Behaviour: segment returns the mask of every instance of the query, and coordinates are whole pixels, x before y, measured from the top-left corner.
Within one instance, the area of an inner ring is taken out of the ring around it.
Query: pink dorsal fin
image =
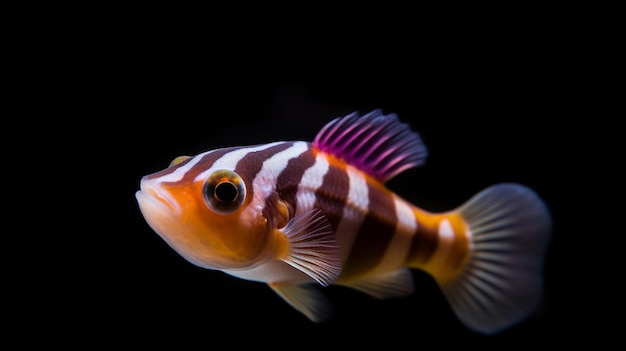
[[[324,126],[314,139],[313,145],[321,151],[334,155],[379,180],[385,182],[406,169],[418,166],[424,163],[427,154],[427,150],[418,134],[412,131],[408,125],[399,121],[395,114],[383,115],[381,109],[377,109],[361,117],[356,111],[344,117],[336,118]]]

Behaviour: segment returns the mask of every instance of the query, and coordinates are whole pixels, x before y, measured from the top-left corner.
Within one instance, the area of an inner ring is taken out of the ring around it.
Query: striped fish
[[[167,169],[142,177],[136,196],[140,210],[149,226],[186,260],[203,268],[222,271],[235,277],[265,283],[294,308],[314,322],[324,321],[332,317],[332,307],[320,288],[333,284],[352,288],[380,299],[410,295],[414,290],[411,269],[422,269],[435,279],[459,320],[470,329],[485,334],[496,333],[521,321],[531,314],[542,298],[543,262],[551,231],[551,220],[548,208],[535,192],[521,184],[503,183],[486,188],[457,208],[444,213],[432,213],[411,204],[387,188],[384,183],[405,170],[423,164],[428,153],[420,137],[393,114],[384,115],[379,109],[362,116],[356,113],[332,120],[311,141],[286,141],[250,146],[220,148],[192,156],[177,157]]]

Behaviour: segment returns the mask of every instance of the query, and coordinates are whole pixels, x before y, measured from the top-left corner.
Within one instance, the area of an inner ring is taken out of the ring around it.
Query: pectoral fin
[[[319,209],[312,209],[301,214],[291,219],[282,231],[289,241],[289,249],[287,255],[281,260],[306,274],[322,285],[326,286],[332,283],[341,272],[341,265],[339,248],[336,241],[334,232],[329,222]]]
[[[269,283],[270,287],[290,305],[297,310],[302,313],[313,322],[322,322],[329,319],[333,316],[333,310],[331,304],[317,287],[312,284],[304,284],[300,285],[285,283]]]

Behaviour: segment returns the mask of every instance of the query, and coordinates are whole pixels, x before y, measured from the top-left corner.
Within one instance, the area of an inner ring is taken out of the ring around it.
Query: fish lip
[[[143,197],[147,198],[150,201],[157,202],[161,205],[167,208],[171,213],[176,214],[180,214],[181,210],[176,201],[165,191],[161,190],[157,187],[150,183],[142,180],[140,184],[140,190],[136,192],[136,196],[138,200]]]

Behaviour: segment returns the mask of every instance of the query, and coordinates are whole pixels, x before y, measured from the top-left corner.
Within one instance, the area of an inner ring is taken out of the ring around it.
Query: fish
[[[334,314],[333,305],[323,288],[333,285],[354,289],[377,299],[385,299],[409,296],[415,291],[413,270],[423,271],[433,278],[460,323],[475,333],[494,334],[520,323],[536,311],[543,299],[544,273],[543,268],[552,231],[552,218],[546,202],[531,187],[513,182],[500,182],[485,188],[454,209],[435,212],[420,208],[388,188],[387,182],[405,170],[424,165],[428,151],[420,135],[394,113],[384,114],[381,108],[362,115],[357,112],[334,118],[320,129],[312,140],[276,141],[263,144],[221,147],[191,156],[178,156],[165,168],[142,177],[135,197],[144,220],[166,243],[189,263],[210,270],[217,270],[239,279],[264,283],[311,322],[320,323],[330,320]]]

